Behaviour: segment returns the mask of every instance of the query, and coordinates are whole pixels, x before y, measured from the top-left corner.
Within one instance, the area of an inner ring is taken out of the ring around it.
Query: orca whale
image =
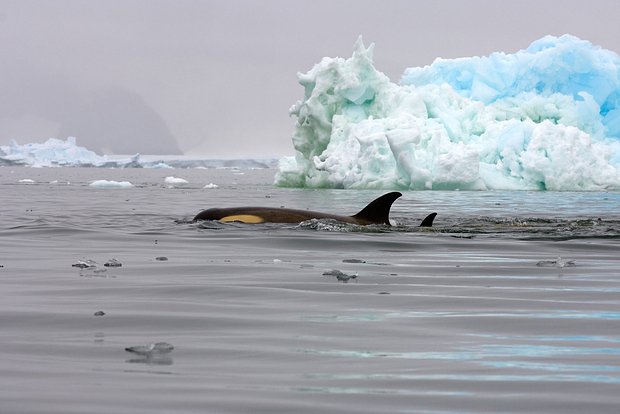
[[[265,207],[247,207],[213,208],[201,211],[194,217],[193,222],[204,220],[216,220],[222,222],[239,222],[252,224],[261,223],[298,223],[312,219],[331,219],[346,223],[361,225],[379,224],[390,225],[389,218],[390,209],[394,201],[403,195],[399,192],[390,192],[379,197],[371,202],[355,215],[349,216],[325,213],[307,210]],[[420,227],[431,227],[437,213],[431,213],[421,222]]]

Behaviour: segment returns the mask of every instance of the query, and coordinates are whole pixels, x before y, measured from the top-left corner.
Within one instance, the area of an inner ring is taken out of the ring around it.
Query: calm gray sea
[[[382,191],[284,189],[272,187],[274,170],[187,170],[1,167],[0,180],[0,413],[7,413],[501,413],[617,413],[620,400],[620,193],[486,192],[405,192],[391,210],[395,227],[356,227],[316,221],[297,225],[191,224],[191,217],[206,207],[251,205],[284,206],[353,215]],[[175,347],[169,352],[130,353],[124,348],[163,342]],[[133,182],[130,189],[93,189],[88,183],[100,179]],[[431,211],[439,213],[431,230],[415,227]],[[190,184],[170,189],[163,181],[167,175],[186,179]],[[355,277],[345,283],[326,273],[336,270]],[[71,265],[92,260],[97,266],[86,270]],[[122,267],[104,267],[111,258],[120,261]],[[212,182],[218,189],[202,188]]]

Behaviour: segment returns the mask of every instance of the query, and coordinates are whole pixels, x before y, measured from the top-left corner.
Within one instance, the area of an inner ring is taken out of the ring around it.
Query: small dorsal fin
[[[434,212],[430,214],[421,222],[420,227],[432,227],[433,222],[437,214],[438,213]]]
[[[390,192],[379,197],[371,202],[359,212],[351,217],[369,224],[383,224],[390,225],[389,218],[389,213],[392,205],[395,200],[403,195],[399,192]]]

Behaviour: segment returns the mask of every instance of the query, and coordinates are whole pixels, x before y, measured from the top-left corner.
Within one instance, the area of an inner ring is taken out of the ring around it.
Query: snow
[[[579,191],[620,190],[620,58],[614,53],[572,36],[567,35],[560,37],[548,36],[535,42],[528,48],[513,54],[495,53],[489,56],[454,59],[438,59],[427,67],[406,69],[398,85],[374,68],[372,58],[373,46],[366,48],[359,38],[351,58],[325,58],[308,72],[299,76],[299,82],[304,88],[306,96],[289,110],[298,119],[292,139],[297,155],[281,159],[274,183],[280,186],[342,188],[487,190],[491,189]]]

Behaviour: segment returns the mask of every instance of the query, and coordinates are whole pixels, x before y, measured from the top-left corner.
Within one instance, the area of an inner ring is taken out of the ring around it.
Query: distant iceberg
[[[138,154],[131,156],[113,156],[99,155],[83,147],[78,146],[74,137],[70,137],[65,140],[51,138],[42,143],[30,143],[21,145],[14,141],[10,145],[0,146],[0,166],[58,167],[91,167],[114,168],[237,168],[258,169],[275,168],[278,162],[274,159],[234,159],[230,160],[206,159],[183,156],[145,156]]]
[[[515,54],[495,53],[489,56],[454,59],[438,59],[427,67],[406,69],[398,86],[373,67],[372,56],[373,46],[366,49],[359,38],[351,58],[324,58],[307,73],[299,75],[299,82],[305,89],[304,100],[296,103],[289,112],[298,118],[292,140],[297,155],[281,159],[275,182],[279,186],[341,188],[444,189],[481,190],[493,189],[579,191],[620,190],[620,58],[616,54],[569,35],[558,37],[546,36]]]
[[[85,148],[76,145],[76,138],[70,137],[66,140],[62,140],[51,138],[43,143],[32,143],[21,145],[14,141],[9,146],[0,146],[0,165],[23,165],[37,167],[44,167],[76,165],[83,166],[98,166],[106,163],[108,159],[104,156],[100,156],[93,152]]]

